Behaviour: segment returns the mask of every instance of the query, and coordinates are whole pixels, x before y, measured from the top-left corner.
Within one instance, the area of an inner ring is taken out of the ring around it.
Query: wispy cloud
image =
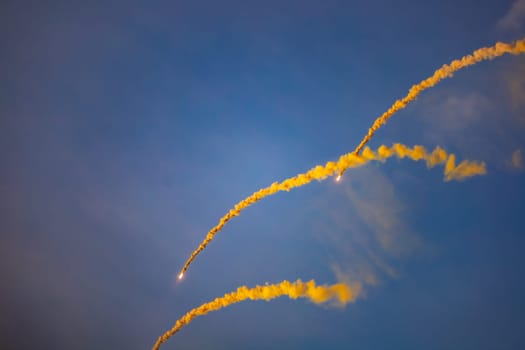
[[[492,123],[493,116],[498,109],[491,96],[476,90],[466,91],[459,89],[445,89],[422,97],[414,110],[416,119],[419,124],[418,128],[419,132],[417,141],[429,145],[446,145],[449,150],[454,150],[462,157],[477,159],[488,161],[487,155],[494,152],[490,149],[493,145],[487,144],[481,135],[487,136],[487,125]]]
[[[338,280],[346,282],[360,282],[365,284],[374,285],[386,277],[391,278],[397,278],[400,272],[398,266],[402,259],[421,245],[421,240],[412,230],[402,217],[406,207],[396,194],[393,183],[375,167],[365,167],[344,178],[344,182],[339,186],[344,186],[344,191],[339,187],[336,201],[332,196],[320,200],[319,205],[325,208],[326,218],[321,218],[316,225],[316,232],[320,240],[329,245],[333,253],[331,267]]]
[[[504,78],[506,86],[510,99],[510,107],[511,107],[514,120],[520,124],[520,126],[525,126],[525,114],[524,110],[525,104],[525,64],[516,64],[504,74]]]
[[[524,24],[525,22],[525,0],[516,0],[511,7],[504,17],[499,20],[497,24],[497,28],[502,31],[507,32],[516,32],[520,31],[525,28]]]
[[[511,159],[511,163],[512,167],[516,169],[521,170],[524,168],[522,153],[521,149],[516,149],[512,154]]]
[[[464,94],[441,96],[435,95],[426,99],[422,102],[421,107],[424,112],[421,117],[430,124],[432,130],[443,132],[461,131],[471,126],[480,120],[482,116],[492,109],[492,102],[485,96],[477,92],[469,92]]]

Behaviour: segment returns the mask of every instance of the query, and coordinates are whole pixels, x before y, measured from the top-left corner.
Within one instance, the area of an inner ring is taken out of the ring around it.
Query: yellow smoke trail
[[[395,101],[393,105],[385,112],[381,116],[377,118],[369,129],[366,135],[352,153],[358,154],[374,135],[377,130],[386,123],[391,116],[400,110],[404,108],[418,96],[423,91],[434,86],[446,78],[452,77],[454,73],[462,69],[476,64],[482,61],[494,59],[505,54],[509,54],[516,55],[525,53],[525,38],[509,43],[497,42],[494,46],[481,48],[468,55],[444,65],[434,72],[432,76],[411,87],[407,95],[401,99]]]
[[[182,328],[187,325],[196,317],[205,315],[210,312],[215,311],[239,302],[246,300],[264,300],[268,301],[283,296],[287,296],[292,299],[303,298],[307,298],[317,304],[325,303],[331,301],[339,305],[343,306],[355,300],[361,291],[361,286],[358,284],[351,285],[343,283],[319,286],[312,280],[305,282],[298,280],[294,282],[285,281],[278,284],[259,286],[252,288],[244,286],[239,287],[236,291],[229,293],[210,302],[204,304],[190,311],[178,320],[173,327],[157,339],[152,350],[158,350],[161,344],[165,342]]]
[[[401,99],[395,101],[393,105],[374,122],[365,136],[353,152],[341,156],[337,163],[329,162],[324,166],[319,165],[306,173],[287,179],[280,183],[274,182],[271,186],[261,189],[237,204],[224,216],[220,220],[216,226],[210,230],[201,244],[190,256],[184,265],[179,275],[180,280],[189,266],[196,257],[231,218],[240,214],[241,210],[267,196],[283,190],[288,191],[293,188],[309,183],[314,179],[321,180],[338,172],[337,181],[339,181],[342,175],[348,168],[363,165],[359,162],[366,162],[366,158],[359,157],[360,152],[373,136],[378,129],[385,124],[392,115],[404,108],[411,102],[423,91],[434,86],[444,79],[452,76],[457,71],[485,60],[490,60],[505,54],[511,54],[516,55],[525,53],[525,39],[521,39],[511,43],[498,42],[494,46],[481,48],[468,55],[444,65],[434,72],[432,76],[411,87],[407,95]],[[463,178],[463,171],[467,174],[473,170],[473,164],[462,164],[456,168],[450,169],[445,175],[445,181]],[[484,171],[484,166],[480,165],[477,171]],[[454,166],[453,159],[450,166]]]
[[[486,172],[485,164],[463,160],[457,167],[455,163],[455,155],[447,153],[444,149],[437,147],[430,153],[422,146],[417,145],[411,148],[401,144],[395,144],[390,148],[383,145],[378,148],[376,153],[366,146],[361,155],[350,153],[341,156],[337,162],[328,162],[323,166],[319,165],[302,174],[297,175],[280,182],[274,182],[269,186],[259,190],[238,203],[225,215],[220,219],[218,224],[210,230],[200,245],[191,255],[183,267],[178,278],[181,279],[189,266],[196,257],[225,225],[232,218],[239,215],[241,211],[264,198],[280,191],[287,191],[307,184],[314,180],[323,180],[336,174],[340,174],[348,169],[362,166],[373,160],[384,161],[388,158],[394,156],[401,158],[409,158],[416,161],[425,160],[429,168],[439,164],[446,163],[445,172],[445,181],[456,180],[471,176],[483,174]]]

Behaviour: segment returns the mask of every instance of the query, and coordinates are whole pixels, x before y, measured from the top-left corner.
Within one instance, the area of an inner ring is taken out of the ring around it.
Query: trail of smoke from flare
[[[328,162],[323,166],[319,165],[311,169],[305,173],[296,175],[281,182],[274,182],[270,186],[261,189],[238,203],[225,215],[220,219],[218,224],[209,231],[205,238],[199,246],[190,256],[180,272],[179,279],[183,276],[189,266],[200,252],[209,244],[214,237],[226,224],[230,220],[234,217],[239,215],[241,211],[264,198],[280,191],[289,191],[293,188],[302,186],[307,184],[314,180],[323,180],[330,176],[341,173],[349,168],[353,168],[362,166],[373,160],[380,161],[385,161],[388,157],[396,156],[399,158],[409,158],[416,161],[425,160],[429,168],[439,164],[447,163],[445,170],[445,181],[456,180],[471,176],[483,174],[486,172],[485,164],[476,162],[466,161],[461,162],[456,168],[455,163],[455,156],[452,154],[449,155],[446,151],[438,146],[430,153],[422,146],[415,145],[412,149],[402,144],[394,144],[391,148],[381,145],[376,152],[367,147],[363,151],[361,155],[350,153],[341,156],[337,162]]]
[[[305,283],[299,280],[295,282],[284,281],[278,284],[271,285],[257,286],[253,288],[242,286],[235,291],[227,294],[210,302],[204,304],[190,311],[178,320],[173,327],[157,339],[152,350],[158,350],[161,344],[165,342],[172,336],[189,323],[196,317],[205,315],[210,312],[215,311],[239,302],[246,300],[264,300],[268,301],[283,296],[287,296],[292,299],[303,298],[307,298],[317,304],[325,303],[331,301],[339,305],[343,306],[355,300],[361,291],[361,286],[357,283],[353,285],[342,283],[318,286],[313,279]]]
[[[418,96],[423,91],[434,86],[444,79],[452,76],[457,71],[485,60],[490,60],[505,54],[511,54],[516,55],[525,53],[525,39],[520,39],[511,44],[507,43],[497,42],[494,46],[481,48],[475,51],[471,55],[467,55],[458,60],[454,60],[450,64],[446,64],[434,72],[432,76],[411,87],[408,93],[405,97],[394,102],[392,106],[378,118],[374,122],[365,136],[353,152],[345,155],[340,158],[346,157],[349,162],[355,161],[357,156],[379,128],[384,125],[393,114],[404,108]],[[282,190],[280,187],[287,191],[294,187],[288,179],[280,183],[274,182],[271,186],[254,193],[254,194],[238,204],[226,215],[220,219],[219,224],[209,231],[204,240],[194,252],[190,256],[181,271],[182,275],[195,258],[206,246],[213,238],[213,236],[233,217],[239,215],[241,210],[248,205],[250,205],[267,196]],[[297,176],[297,180],[307,183],[311,181],[310,174],[311,171]],[[457,171],[446,178],[446,182],[459,176],[460,171],[466,167],[460,164]],[[336,166],[333,162],[328,162],[325,167],[332,169]],[[339,169],[339,175],[343,174],[349,166]],[[319,166],[311,170],[316,170]]]
[[[494,46],[481,48],[468,55],[444,65],[434,72],[432,76],[411,87],[407,95],[401,99],[395,101],[391,107],[379,117],[375,120],[365,136],[352,153],[358,154],[374,135],[376,131],[384,125],[392,115],[404,108],[411,102],[416,99],[421,92],[434,86],[446,78],[452,77],[454,73],[462,69],[476,64],[482,61],[494,59],[505,54],[509,54],[516,55],[525,53],[525,37],[512,43],[497,42]]]
[[[490,60],[505,54],[511,54],[516,55],[525,53],[525,39],[520,39],[511,44],[507,43],[497,42],[494,46],[481,48],[475,51],[471,55],[467,55],[458,60],[454,60],[450,64],[446,64],[434,72],[432,76],[411,87],[407,95],[401,99],[395,101],[393,105],[377,119],[375,121],[365,136],[353,152],[345,155],[340,158],[346,157],[350,163],[355,161],[362,149],[374,135],[376,131],[388,121],[388,119],[398,111],[404,108],[418,96],[423,91],[434,86],[444,79],[452,76],[457,71],[485,60]],[[276,188],[280,185],[287,191],[294,187],[289,181],[292,179],[288,179],[280,183],[275,182],[269,187],[261,190],[236,205],[227,215],[220,219],[219,224],[212,229],[198,248],[191,255],[182,269],[182,274],[186,271],[188,267],[194,259],[205,247],[213,238],[213,237],[231,218],[240,214],[240,210],[244,208],[243,204],[250,205],[267,196],[281,190]],[[309,177],[310,171],[305,174],[296,175],[297,180],[307,183],[313,180]],[[457,171],[446,177],[446,182],[460,176],[460,170],[466,167],[460,164]],[[342,175],[350,166],[339,169],[339,175]],[[325,167],[334,167],[336,163],[328,162]],[[319,166],[311,170],[323,167]]]

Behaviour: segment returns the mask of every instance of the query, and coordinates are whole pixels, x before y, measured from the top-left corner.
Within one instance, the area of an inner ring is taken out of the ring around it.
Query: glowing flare
[[[319,304],[325,303],[331,301],[338,305],[343,306],[355,300],[361,291],[361,287],[358,283],[351,285],[343,283],[339,283],[331,285],[324,285],[318,286],[313,279],[305,283],[300,280],[293,282],[285,281],[278,284],[259,286],[252,288],[244,286],[239,287],[236,291],[229,293],[210,302],[204,304],[190,311],[178,320],[173,327],[157,339],[152,350],[158,350],[161,344],[165,342],[182,328],[187,325],[196,317],[205,315],[210,312],[219,310],[230,305],[246,300],[264,300],[268,301],[283,296],[287,296],[292,299],[303,298],[307,298],[314,303]]]
[[[182,272],[178,275],[178,279],[180,280],[184,277],[184,273]]]
[[[336,178],[336,181],[339,182],[341,180],[342,176],[340,173]]]
[[[195,251],[192,253],[181,270],[181,274],[185,273],[187,269],[196,257],[211,241],[214,237],[226,224],[230,220],[234,217],[240,215],[241,211],[266,197],[274,194],[280,191],[289,191],[294,188],[305,185],[315,180],[322,180],[339,173],[335,181],[339,181],[343,172],[349,168],[361,167],[371,161],[384,161],[393,156],[400,158],[409,158],[416,161],[425,160],[429,168],[447,162],[447,166],[445,170],[445,181],[458,180],[469,176],[480,175],[486,173],[485,164],[467,161],[463,162],[461,171],[454,172],[454,155],[448,155],[446,151],[439,146],[435,148],[433,152],[428,153],[424,147],[417,145],[411,148],[401,144],[395,144],[390,148],[384,145],[380,146],[375,153],[367,147],[363,150],[363,155],[358,155],[351,153],[342,155],[337,162],[329,162],[324,166],[319,165],[311,169],[305,173],[296,175],[281,182],[274,182],[270,186],[261,189],[250,196],[237,203],[229,212],[220,219],[218,224],[209,231],[205,238]]]

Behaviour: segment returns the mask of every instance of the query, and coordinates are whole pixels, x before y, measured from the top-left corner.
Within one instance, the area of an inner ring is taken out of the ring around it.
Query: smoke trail
[[[376,152],[367,147],[363,151],[361,155],[350,153],[341,156],[337,162],[328,162],[323,166],[319,165],[311,169],[305,173],[296,175],[281,182],[274,182],[270,186],[261,189],[238,203],[225,215],[220,219],[218,224],[209,231],[205,238],[199,246],[190,256],[183,267],[179,275],[179,279],[181,279],[189,266],[200,252],[204,249],[214,237],[225,225],[230,220],[234,217],[240,215],[241,211],[264,198],[280,191],[289,191],[294,188],[302,186],[307,184],[314,180],[323,180],[330,176],[344,172],[349,168],[353,168],[362,166],[373,160],[380,161],[385,161],[386,159],[395,155],[399,158],[409,158],[416,161],[425,160],[429,168],[439,164],[447,163],[445,170],[445,181],[456,180],[471,176],[483,174],[486,172],[485,164],[476,162],[464,161],[455,167],[455,156],[448,153],[440,147],[436,147],[433,152],[428,153],[424,147],[417,145],[411,148],[401,144],[395,144],[390,148],[384,145],[380,146]]]
[[[337,171],[339,180],[341,176],[348,168],[358,166],[362,159],[358,155],[380,127],[384,125],[393,114],[407,106],[411,102],[423,91],[434,86],[444,79],[452,76],[457,71],[485,60],[490,60],[505,54],[511,54],[516,55],[525,53],[525,39],[520,39],[511,44],[499,42],[493,46],[481,48],[468,55],[444,65],[434,72],[432,76],[411,87],[407,95],[403,98],[396,101],[388,110],[375,120],[365,136],[353,152],[341,156],[338,165],[343,165],[336,169],[336,163],[330,161],[323,167],[319,165],[304,174],[300,174],[293,178],[288,179],[280,183],[275,182],[270,186],[260,190],[234,206],[226,215],[222,217],[217,225],[209,231],[202,243],[190,256],[184,265],[179,275],[180,280],[189,266],[196,257],[231,218],[239,215],[241,210],[267,196],[282,190],[288,191],[291,189],[311,182],[314,174],[319,175],[314,179],[321,180],[332,175]],[[458,166],[459,170],[450,173],[445,177],[445,181],[461,178],[463,171],[474,171],[471,167],[463,163]],[[485,167],[477,169],[480,172]]]
[[[525,38],[511,43],[498,42],[494,46],[481,48],[468,55],[444,65],[434,72],[432,76],[411,87],[407,95],[401,99],[395,101],[391,107],[378,118],[377,118],[369,129],[366,135],[352,153],[358,154],[374,135],[377,130],[386,123],[391,116],[400,110],[404,108],[418,96],[423,91],[434,86],[444,79],[452,77],[454,73],[462,69],[486,60],[490,60],[505,54],[509,54],[516,55],[525,53]]]
[[[432,76],[411,87],[406,96],[394,102],[392,106],[378,118],[374,122],[365,136],[353,152],[341,156],[337,164],[329,161],[324,167],[319,165],[304,174],[300,174],[295,177],[287,179],[280,183],[274,182],[271,186],[262,189],[235,205],[226,215],[222,217],[217,225],[209,231],[202,243],[190,256],[183,267],[179,275],[180,280],[189,266],[196,257],[231,218],[239,215],[241,210],[267,196],[283,190],[288,191],[293,188],[309,183],[314,179],[321,180],[338,172],[338,180],[348,168],[362,165],[367,159],[363,151],[363,158],[358,155],[364,147],[374,135],[377,130],[387,122],[390,117],[398,111],[404,108],[411,102],[423,91],[434,86],[444,79],[452,76],[457,71],[485,60],[489,60],[507,54],[517,55],[525,53],[525,38],[510,44],[499,42],[493,46],[481,48],[468,55],[444,65],[434,72]],[[481,164],[477,169],[472,164],[461,163],[455,171],[450,170],[444,181],[462,178],[464,172],[468,173],[485,170]]]
[[[252,288],[241,286],[235,291],[227,294],[210,302],[204,304],[190,311],[178,320],[173,327],[157,339],[152,350],[158,350],[161,344],[165,342],[182,328],[187,325],[196,317],[205,315],[210,312],[215,311],[239,302],[246,300],[264,300],[268,301],[283,296],[287,296],[292,299],[303,298],[307,298],[317,304],[325,303],[331,301],[339,305],[343,306],[355,300],[361,291],[361,287],[358,283],[351,285],[344,283],[329,285],[317,286],[314,280],[303,282],[300,279],[295,282],[290,282],[286,280],[278,284],[259,286]]]

